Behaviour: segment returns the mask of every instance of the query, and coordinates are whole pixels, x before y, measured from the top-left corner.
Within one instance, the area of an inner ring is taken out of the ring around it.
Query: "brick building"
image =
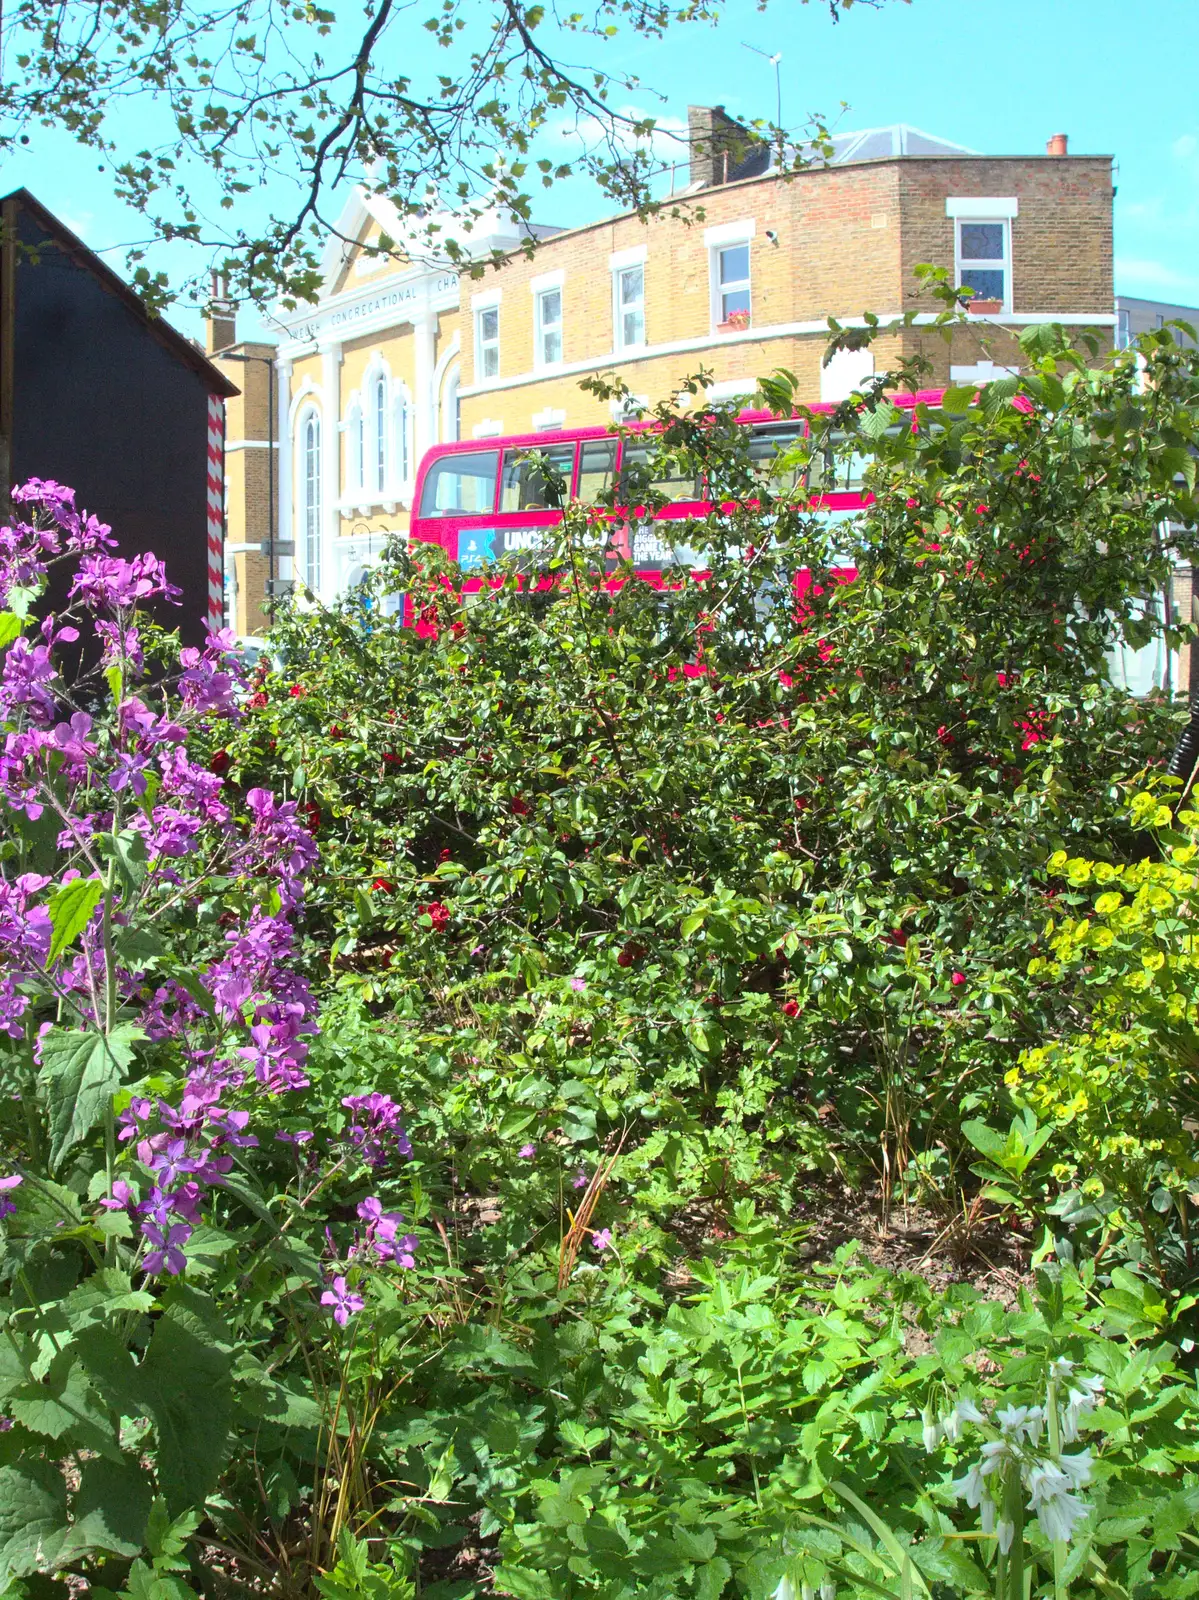
[[[301,578],[320,595],[337,592],[378,553],[389,531],[406,529],[416,462],[433,441],[612,421],[609,411],[578,387],[587,375],[617,370],[644,404],[670,395],[686,375],[705,370],[714,400],[751,394],[758,376],[787,367],[810,399],[840,399],[873,370],[923,350],[935,381],[983,379],[1018,359],[1014,336],[1026,325],[1051,319],[1113,339],[1111,157],[1068,155],[1065,136],[1053,136],[1044,156],[983,156],[903,125],[839,136],[830,164],[787,175],[774,169],[772,153],[714,108],[692,108],[689,184],[649,223],[630,213],[568,230],[524,229],[496,213],[461,240],[480,259],[500,251],[504,264],[476,279],[424,254],[388,202],[358,192],[351,198],[326,254],[324,288],[315,307],[281,315],[275,386],[278,472],[273,542],[260,518],[264,490],[251,468],[252,444],[231,479],[245,504],[229,516],[239,632],[258,626],[254,574]],[[938,308],[916,300],[915,266],[923,261],[943,265],[975,292],[981,327],[956,332],[951,346],[923,330]],[[870,310],[886,321],[913,309],[919,324],[821,367],[829,316],[850,324]],[[266,441],[265,404],[247,384],[245,436]]]

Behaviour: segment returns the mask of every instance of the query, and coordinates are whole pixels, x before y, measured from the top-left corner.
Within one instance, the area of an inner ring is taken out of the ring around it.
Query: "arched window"
[[[380,494],[384,492],[387,480],[387,380],[382,374],[374,379],[372,395],[373,401],[373,489]]]
[[[319,591],[321,580],[321,444],[319,415],[310,409],[302,418],[300,428],[300,452],[301,526],[303,541],[303,567],[305,583],[314,593]]]
[[[356,399],[350,407],[347,419],[347,450],[346,469],[347,487],[352,491],[365,489],[365,429],[361,405]]]

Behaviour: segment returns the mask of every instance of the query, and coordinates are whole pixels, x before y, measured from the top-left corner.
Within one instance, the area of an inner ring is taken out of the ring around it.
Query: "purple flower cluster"
[[[14,588],[39,588],[45,580],[49,567],[65,558],[96,553],[114,545],[110,527],[76,510],[74,491],[49,480],[32,479],[12,491],[12,504],[27,509],[31,520],[18,520],[0,529],[0,605],[6,604]]]
[[[7,1192],[21,1185],[24,1180],[22,1175],[16,1174],[0,1179],[0,1192],[6,1196],[0,1199],[0,1220],[16,1212],[16,1205],[6,1197]]]
[[[12,496],[30,519],[0,530],[0,603],[17,587],[37,590],[54,562],[74,558],[78,567],[69,592],[74,610],[13,641],[0,659],[0,804],[35,819],[45,811],[56,818],[64,868],[55,877],[0,875],[0,1030],[18,1038],[36,1021],[35,1057],[53,1014],[59,1027],[111,1028],[115,1014],[135,1019],[147,1037],[175,1056],[184,1084],[179,1105],[136,1097],[123,1115],[121,1131],[129,1165],[103,1203],[134,1218],[147,1248],[142,1264],[149,1273],[179,1273],[206,1194],[226,1181],[235,1148],[255,1145],[249,1111],[231,1104],[233,1095],[276,1095],[306,1087],[305,1060],[316,1027],[313,997],[296,968],[293,919],[303,905],[303,881],[318,853],[294,802],[282,803],[263,788],[250,791],[240,817],[221,776],[193,762],[186,747],[192,729],[239,715],[236,692],[245,679],[231,632],[209,633],[204,649],[183,649],[176,684],[146,682],[137,608],[145,600],[177,598],[157,557],[116,558],[108,528],[76,510],[72,491],[35,481]],[[126,935],[146,926],[159,938],[189,917],[216,872],[238,888],[221,917],[223,944],[196,957],[186,982],[155,977]],[[51,962],[50,894],[81,875],[104,885],[99,900],[67,951]],[[80,640],[75,621],[94,632],[89,658],[115,670],[105,679],[80,680],[78,698],[60,668],[59,646]],[[363,1135],[382,1146],[387,1120],[368,1116]],[[117,840],[134,870],[111,871]]]
[[[387,1165],[396,1155],[405,1158],[412,1154],[411,1146],[400,1120],[400,1109],[388,1095],[376,1091],[369,1094],[344,1097],[341,1104],[352,1113],[353,1120],[347,1131],[349,1142],[372,1168],[378,1169]]]
[[[132,609],[148,599],[161,596],[173,602],[181,599],[182,591],[167,582],[163,562],[148,551],[128,561],[101,553],[83,554],[68,598],[80,600],[87,608],[98,611],[119,612]]]
[[[135,1143],[136,1156],[147,1177],[144,1197],[123,1180],[115,1182],[112,1196],[100,1202],[107,1209],[122,1210],[138,1221],[144,1239],[152,1247],[141,1264],[146,1272],[178,1274],[185,1265],[183,1248],[200,1219],[200,1202],[205,1189],[223,1184],[234,1163],[230,1148],[257,1146],[257,1138],[246,1131],[250,1113],[221,1106],[222,1086],[195,1073],[189,1078],[178,1110],[163,1101],[135,1097],[122,1114],[117,1138]]]
[[[346,1260],[356,1264],[353,1270],[356,1279],[362,1269],[391,1263],[403,1270],[414,1268],[417,1240],[414,1235],[399,1233],[405,1219],[399,1212],[385,1212],[381,1199],[369,1195],[357,1208],[358,1218],[367,1225],[364,1230],[356,1234],[347,1254]],[[363,1309],[366,1300],[350,1284],[347,1274],[336,1273],[327,1280],[327,1286],[321,1297],[321,1304],[330,1308],[334,1321],[344,1328],[352,1316]],[[334,1248],[331,1231],[327,1227],[326,1236],[331,1252]]]
[[[405,1221],[401,1213],[383,1211],[381,1201],[375,1197],[367,1197],[357,1208],[359,1218],[367,1224],[364,1236],[351,1248],[350,1255],[363,1257],[381,1262],[394,1261],[399,1267],[407,1269],[415,1266],[416,1237],[410,1234],[400,1235],[398,1231]]]

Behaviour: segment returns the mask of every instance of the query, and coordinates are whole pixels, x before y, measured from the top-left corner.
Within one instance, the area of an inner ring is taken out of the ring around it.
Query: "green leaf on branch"
[[[80,1487],[72,1504],[75,1522],[62,1557],[74,1559],[97,1550],[124,1556],[135,1556],[143,1549],[152,1502],[151,1485],[138,1462],[127,1460],[90,1460],[83,1465]]]
[[[81,877],[59,887],[49,900],[48,912],[52,927],[52,934],[47,961],[47,965],[53,964],[71,946],[87,925],[104,892],[103,884],[97,879]]]
[[[10,612],[0,612],[0,649],[4,648],[20,635],[23,628],[22,619]]]
[[[35,1461],[0,1468],[0,1593],[7,1593],[11,1579],[54,1570],[68,1531],[65,1486],[60,1470],[50,1464]]]
[[[102,1118],[114,1092],[121,1086],[123,1073],[133,1060],[135,1042],[144,1036],[141,1030],[130,1024],[121,1024],[107,1036],[95,1031],[52,1028],[41,1041],[42,1075],[49,1109],[52,1165],[58,1166],[67,1152],[90,1132]]]
[[[176,1512],[202,1503],[215,1484],[226,1454],[232,1413],[230,1356],[223,1325],[212,1301],[184,1284],[174,1286],[164,1314],[157,1324],[138,1377],[157,1431],[159,1480],[169,1508]]]
[[[13,1418],[32,1431],[76,1448],[81,1447],[108,1455],[116,1454],[117,1446],[111,1420],[72,1349],[68,1348],[55,1357],[45,1378],[39,1382],[26,1382],[13,1389],[6,1403]]]

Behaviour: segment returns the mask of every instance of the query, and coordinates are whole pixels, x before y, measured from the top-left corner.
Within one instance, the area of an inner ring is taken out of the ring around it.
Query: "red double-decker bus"
[[[635,424],[620,436],[599,426],[442,444],[427,451],[417,472],[410,538],[439,545],[466,574],[503,559],[526,556],[546,542],[547,532],[562,520],[562,509],[548,504],[547,479],[533,453],[546,461],[563,481],[570,500],[597,503],[632,465],[647,466],[652,462],[656,429],[652,424]],[[637,576],[659,584],[663,570],[675,565],[694,566],[699,556],[680,540],[671,539],[672,525],[706,517],[714,506],[701,479],[655,479],[653,488],[668,501],[654,516],[615,525],[611,543],[614,554],[630,562]],[[838,458],[832,452],[822,470],[800,477],[794,472],[771,478],[776,495],[801,490],[809,506],[840,520],[857,512],[870,500],[861,484],[863,457]],[[750,431],[749,458],[767,477],[776,458],[805,436],[809,426],[803,418],[781,418],[769,412],[745,410],[736,419]],[[913,412],[917,405],[939,406],[942,389],[892,397],[895,406]],[[809,410],[831,414],[834,406],[820,403]],[[468,577],[465,589],[478,588],[481,579]]]

